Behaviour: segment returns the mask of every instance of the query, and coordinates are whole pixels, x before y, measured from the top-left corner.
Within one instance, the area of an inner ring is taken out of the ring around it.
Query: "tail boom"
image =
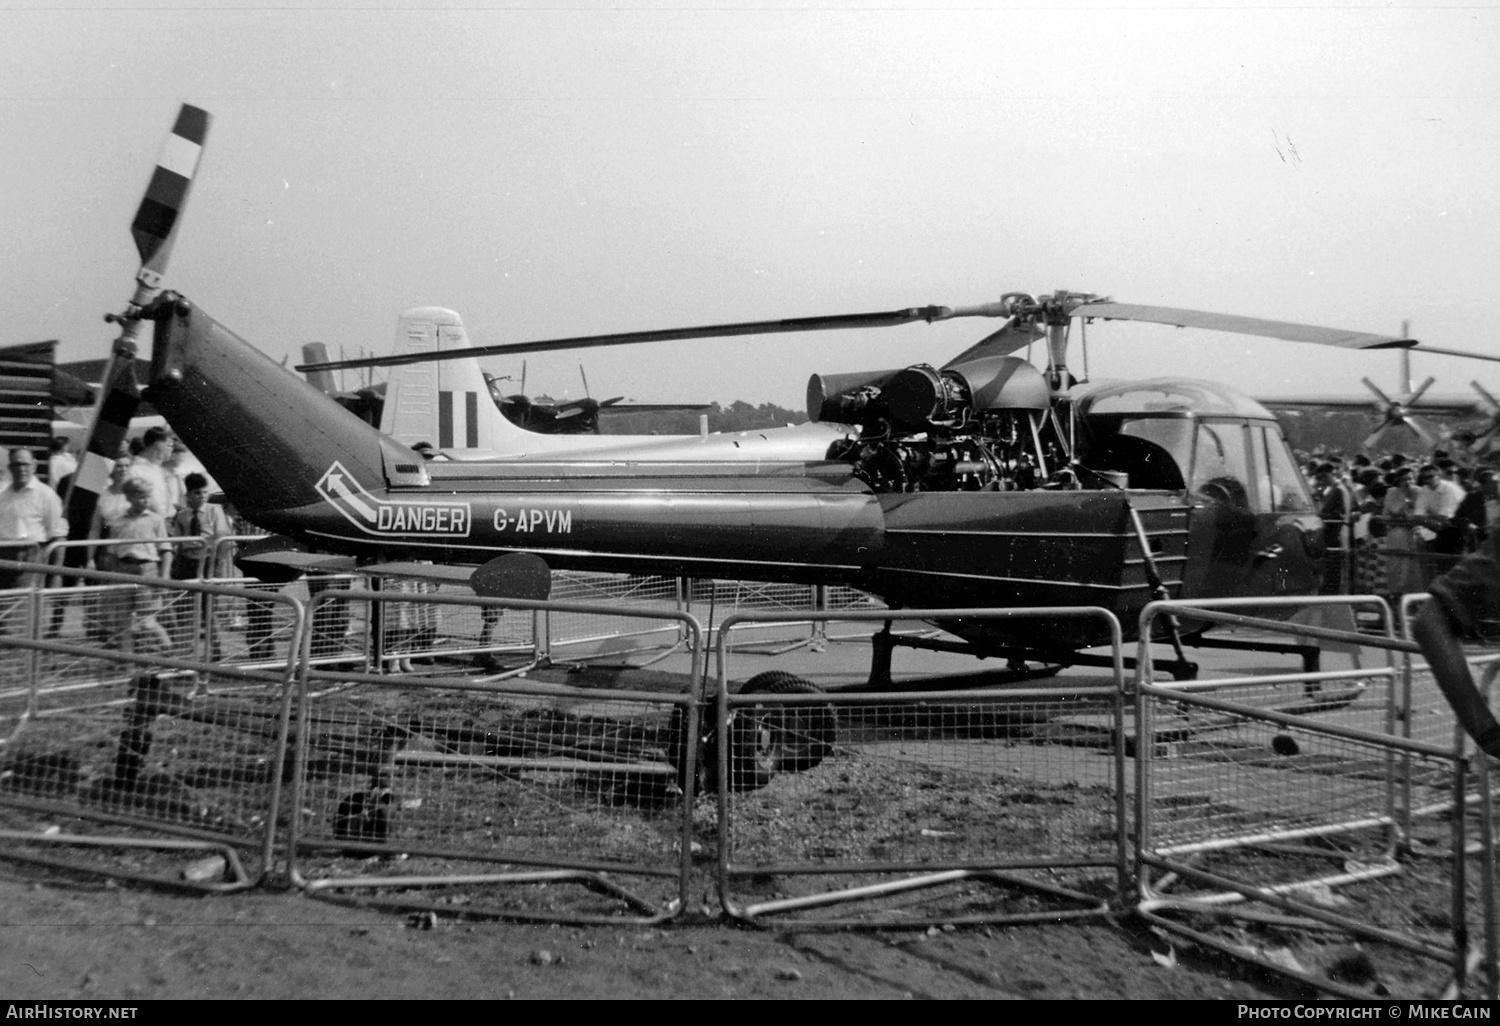
[[[420,456],[387,438],[181,297],[168,293],[150,311],[156,322],[150,380],[146,395],[204,465],[239,511],[261,526],[274,530],[283,528],[278,512],[290,513],[323,501],[315,483],[337,462],[359,481],[425,484],[426,473]]]

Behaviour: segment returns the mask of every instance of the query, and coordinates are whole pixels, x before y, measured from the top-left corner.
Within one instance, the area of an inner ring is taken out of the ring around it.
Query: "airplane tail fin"
[[[326,395],[335,395],[338,391],[331,371],[325,370],[309,371],[306,376],[309,383]],[[302,346],[303,363],[324,363],[329,361],[326,344],[320,342],[309,342]]]
[[[476,360],[447,360],[432,363],[397,366],[390,371],[380,430],[408,447],[425,441],[441,449],[485,450],[503,455],[527,451],[528,433],[507,420],[496,406],[483,373]],[[428,353],[468,348],[471,344],[459,314],[439,307],[420,307],[407,310],[398,317],[396,353]]]

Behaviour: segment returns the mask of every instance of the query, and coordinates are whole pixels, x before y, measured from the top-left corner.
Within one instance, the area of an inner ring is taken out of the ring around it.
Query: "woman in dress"
[[[1386,594],[1391,597],[1395,606],[1402,595],[1425,590],[1422,568],[1417,551],[1414,516],[1419,491],[1415,484],[1413,473],[1409,467],[1402,467],[1392,472],[1382,511],[1382,519],[1386,526],[1384,551],[1386,558]]]

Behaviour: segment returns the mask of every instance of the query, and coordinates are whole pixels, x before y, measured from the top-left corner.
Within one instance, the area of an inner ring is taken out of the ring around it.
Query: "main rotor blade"
[[[1033,320],[1022,320],[1012,317],[997,329],[945,363],[944,367],[949,368],[983,356],[1007,356],[1045,339],[1045,329]]]
[[[452,359],[690,339],[898,326],[918,321],[930,322],[961,317],[994,317],[1007,315],[1007,305],[1002,302],[968,307],[925,306],[882,312],[810,317],[595,335],[484,346],[431,353],[409,354],[297,366],[301,372],[360,367],[395,366]]]
[[[1494,362],[1500,362],[1500,355],[1426,346],[1422,345],[1418,352],[1459,357]]]
[[[1167,307],[1106,302],[1082,303],[1071,311],[1074,316],[1093,317],[1109,320],[1129,320],[1197,328],[1348,348],[1367,349],[1409,347],[1416,344],[1414,340],[1379,334],[1363,333],[1296,323]]]

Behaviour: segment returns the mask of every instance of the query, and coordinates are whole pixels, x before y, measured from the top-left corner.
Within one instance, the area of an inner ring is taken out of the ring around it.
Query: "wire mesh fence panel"
[[[546,630],[550,647],[568,658],[628,653],[632,651],[674,647],[681,640],[677,624],[623,615],[553,611],[546,615]],[[551,598],[557,602],[618,607],[622,610],[678,610],[683,608],[679,579],[659,576],[570,572],[554,572]]]
[[[987,691],[871,696],[729,695],[709,767],[724,775],[722,848],[726,911],[750,920],[767,917],[805,923],[894,925],[1055,917],[1076,911],[1097,912],[1117,891],[1121,833],[1114,691]]]
[[[84,660],[97,671],[91,679],[75,678],[66,686],[33,686],[26,695],[9,692],[0,701],[0,855],[125,877],[200,885],[210,890],[250,885],[267,870],[275,829],[275,807],[283,773],[289,688],[281,676],[248,674],[207,664],[155,664],[147,657],[107,650],[90,655],[32,649],[41,661],[60,654]],[[0,637],[0,652],[64,644]]]
[[[56,586],[35,589],[29,601],[36,603],[35,627],[16,619],[16,633],[61,643],[62,648],[33,655],[37,686],[43,691],[83,686],[112,672],[112,653],[132,653],[139,656],[239,666],[250,665],[285,667],[289,658],[297,659],[300,644],[296,639],[299,611],[308,594],[306,585],[279,586],[238,578],[231,589],[211,580],[185,582],[61,568],[51,576]],[[9,684],[0,683],[0,692],[18,686],[19,677],[9,676]],[[23,667],[32,664],[13,652],[10,663]]]
[[[686,583],[687,608],[711,626],[739,614],[753,612],[777,612],[785,614],[786,619],[781,621],[762,619],[740,622],[730,628],[733,648],[804,643],[814,641],[814,624],[802,618],[817,608],[818,595],[815,588],[804,584],[697,579]]]
[[[1434,857],[1417,857],[1399,829],[1402,788],[1419,804],[1452,803],[1464,763],[1450,754],[1350,729],[1336,712],[1276,713],[1148,685],[1142,689],[1143,725],[1197,706],[1190,714],[1215,721],[1215,730],[1140,751],[1139,866],[1143,913],[1190,936],[1340,994],[1437,996],[1464,970],[1470,881],[1451,844],[1432,849]],[[1452,817],[1445,824],[1431,821],[1438,836],[1452,834]]]
[[[1149,772],[1145,835],[1160,851],[1237,843],[1237,838],[1308,831],[1325,831],[1391,820],[1395,810],[1396,760],[1390,749],[1356,745],[1280,721],[1258,718],[1254,706],[1239,703],[1241,689],[1216,691],[1212,703],[1203,695],[1152,687],[1142,690],[1146,711],[1139,724],[1143,737],[1155,738],[1149,751],[1137,750]],[[1428,796],[1447,794],[1448,780],[1429,782]],[[1312,710],[1288,716],[1306,716],[1310,722],[1327,713]],[[1227,709],[1225,699],[1232,697],[1236,709]]]
[[[847,633],[883,627],[888,620],[905,630],[948,617],[966,621],[1049,617],[1096,620],[1115,657],[1113,668],[1095,676],[1039,687],[978,688],[966,662],[960,673],[882,688],[829,651],[817,660],[827,665],[804,676],[753,659],[757,672],[741,685],[733,684],[732,638],[740,622],[773,621],[776,610],[736,614],[718,637],[718,690],[713,728],[704,755],[705,787],[719,794],[718,823],[700,834],[717,849],[721,905],[730,916],[753,922],[794,922],[800,927],[903,927],[962,922],[1026,922],[1100,913],[1125,885],[1123,701],[1118,624],[1102,609],[899,611],[860,609],[808,613],[820,631]]]
[[[248,600],[249,593],[268,599],[281,594],[305,602],[308,596],[306,584],[283,585],[262,583],[250,577],[226,580],[206,580],[201,583],[233,586],[238,591],[222,594],[196,592],[163,584],[78,582],[74,585],[40,590],[40,623],[45,637],[85,646],[97,652],[126,651],[231,663],[284,663],[294,650],[295,606],[282,602]],[[44,663],[43,675],[63,681],[96,673],[91,654],[70,659],[59,654]],[[329,646],[321,637],[315,643],[315,653],[326,658],[362,658],[365,646],[357,638]]]
[[[517,684],[508,689],[469,682],[413,681],[371,683],[320,692],[316,676],[298,714],[299,761],[293,877],[317,895],[364,895],[368,901],[461,914],[584,921],[665,918],[680,908],[685,813],[679,768],[687,750],[689,696],[642,695]]]
[[[823,608],[831,612],[885,608],[885,603],[880,599],[870,594],[850,587],[840,585],[838,586],[828,586],[823,589]]]
[[[255,578],[237,577],[207,583],[233,585],[235,594],[208,596],[202,600],[198,620],[202,625],[202,649],[212,661],[252,665],[284,665],[289,659],[300,660],[294,609],[308,604],[320,591],[348,589],[355,579],[344,575],[312,575],[290,583],[263,582]],[[364,607],[335,604],[319,608],[316,622],[309,623],[312,664],[363,663],[369,651],[368,632]],[[279,596],[284,602],[252,601],[245,596],[253,595],[268,599]]]
[[[1340,724],[1384,733],[1400,715],[1401,670],[1397,667],[1377,665],[1361,668],[1276,674],[1262,673],[1251,676],[1204,677],[1191,682],[1157,686],[1168,692],[1222,697],[1261,711],[1301,716],[1337,714]],[[1156,706],[1155,740],[1158,744],[1183,739],[1212,730],[1218,719],[1195,704],[1175,709],[1164,701]]]
[[[486,669],[495,667],[498,653],[530,652],[535,646],[535,617],[528,611],[510,611],[473,604],[439,604],[423,601],[432,596],[473,599],[474,592],[468,585],[425,580],[385,578],[379,581],[379,588],[386,593],[412,596],[412,601],[388,601],[375,608],[362,603],[335,602],[331,605],[314,607],[314,639],[319,608],[325,609],[323,616],[363,614],[371,623],[372,635],[379,634],[379,653],[387,660],[418,660],[425,665],[470,665]],[[368,617],[372,608],[379,610],[373,618]]]
[[[295,882],[317,897],[448,914],[573,921],[656,922],[682,909],[691,854],[684,784],[691,780],[701,726],[692,674],[641,693],[520,679],[519,675],[475,676],[434,666],[417,675],[310,669],[299,704],[295,738],[298,760],[289,869]],[[314,600],[308,618],[329,602],[365,605],[378,623],[397,605],[422,606],[419,615],[446,624],[462,613],[489,609],[511,620],[552,611],[612,616],[613,607],[385,590],[324,593]],[[668,611],[637,618],[663,621],[692,638],[693,665],[701,666],[700,629],[690,617]]]
[[[178,634],[168,613],[185,596],[194,610],[207,594],[280,607],[297,635],[302,621],[300,606],[288,599],[152,577],[55,567],[52,576],[77,582],[74,587],[35,588],[27,598],[33,613],[22,631],[0,634],[0,663],[23,668],[0,691],[0,788],[5,856],[153,880],[173,879],[173,860],[208,850],[221,860],[217,869],[189,881],[208,890],[248,886],[266,870],[274,841],[292,671],[283,665],[278,672],[257,673],[202,660],[196,638]],[[38,847],[68,852],[67,859],[38,853]]]

